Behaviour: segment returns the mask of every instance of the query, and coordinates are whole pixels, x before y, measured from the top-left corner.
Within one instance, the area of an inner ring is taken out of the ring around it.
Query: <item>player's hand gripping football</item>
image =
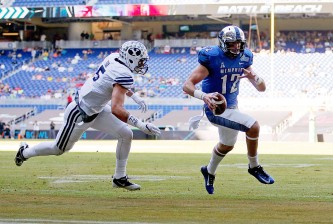
[[[204,95],[203,100],[207,105],[210,110],[213,111],[216,109],[217,105],[215,104],[215,100],[219,99],[218,98],[216,94],[218,93],[216,92],[212,92],[214,93],[209,93],[205,94],[205,97]]]

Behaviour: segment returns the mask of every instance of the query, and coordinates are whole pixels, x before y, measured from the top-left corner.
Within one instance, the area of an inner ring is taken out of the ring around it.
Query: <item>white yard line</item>
[[[215,145],[217,141],[195,140],[134,140],[132,143],[132,147],[131,152],[134,153],[210,153]],[[293,154],[316,155],[333,155],[333,143],[319,143],[297,142],[270,142],[264,141],[259,143],[259,154]],[[115,152],[117,141],[113,140],[80,140],[75,145],[71,151],[74,152]],[[17,151],[20,142],[16,140],[0,140],[0,151]],[[235,147],[231,153],[238,154],[246,154],[246,143],[243,141],[238,141],[235,146]],[[30,140],[25,142],[32,146],[36,144],[40,141]]]
[[[77,220],[61,220],[41,219],[0,219],[0,224],[19,224],[17,223],[24,224],[28,224],[47,223],[66,224],[145,224],[142,222],[115,222],[109,221],[111,222],[101,221],[96,221],[90,220],[92,221],[81,220],[83,221]]]

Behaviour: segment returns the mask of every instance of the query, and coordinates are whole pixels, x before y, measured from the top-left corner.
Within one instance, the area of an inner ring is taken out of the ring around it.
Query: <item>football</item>
[[[215,95],[218,99],[212,101],[216,104],[216,108],[213,112],[214,115],[220,115],[225,111],[227,107],[227,103],[225,98],[222,94],[218,93],[215,93]]]

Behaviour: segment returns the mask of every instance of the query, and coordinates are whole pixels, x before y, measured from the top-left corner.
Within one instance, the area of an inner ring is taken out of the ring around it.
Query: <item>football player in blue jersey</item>
[[[182,89],[188,94],[204,101],[204,110],[208,119],[213,125],[218,127],[219,141],[213,149],[209,165],[201,167],[201,172],[204,178],[206,190],[210,194],[214,194],[214,182],[217,168],[219,164],[229,151],[233,149],[236,142],[239,131],[245,132],[249,164],[248,172],[263,184],[274,184],[274,179],[264,171],[258,160],[258,155],[257,151],[260,126],[256,120],[248,115],[239,111],[237,97],[239,93],[239,87],[241,79],[247,78],[257,90],[261,92],[266,91],[266,86],[264,81],[251,67],[253,60],[253,54],[246,46],[246,41],[244,33],[239,27],[231,25],[222,29],[218,36],[219,46],[211,46],[203,48],[198,54],[198,65],[185,82]],[[215,116],[213,112],[216,107],[214,101],[216,92],[220,93],[226,98],[227,104],[227,109],[220,115]],[[196,89],[196,84],[202,82],[202,90]]]

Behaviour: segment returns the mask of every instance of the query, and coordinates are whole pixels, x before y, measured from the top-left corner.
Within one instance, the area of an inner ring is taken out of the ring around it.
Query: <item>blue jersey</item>
[[[232,107],[237,105],[237,97],[239,93],[239,77],[243,75],[243,68],[247,68],[252,65],[253,61],[253,54],[250,50],[246,48],[243,53],[242,53],[235,58],[231,58],[226,55],[218,46],[209,46],[211,47],[206,47],[201,50],[198,55],[198,62],[209,70],[209,74],[202,82],[202,91],[206,93],[218,92],[224,95],[225,99],[226,97],[228,107]]]

